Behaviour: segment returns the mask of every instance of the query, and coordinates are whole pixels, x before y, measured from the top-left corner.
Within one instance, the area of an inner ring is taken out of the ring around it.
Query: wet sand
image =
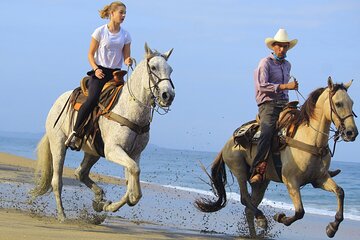
[[[27,192],[31,189],[33,180],[33,171],[36,161],[0,152],[0,239],[28,239],[32,240],[51,239],[108,239],[246,239],[246,230],[243,215],[243,207],[237,202],[229,202],[227,207],[216,213],[206,214],[197,211],[193,206],[193,200],[202,195],[178,189],[169,188],[147,183],[142,183],[143,197],[135,207],[124,206],[116,213],[97,213],[92,210],[91,203],[93,194],[86,187],[74,178],[74,169],[64,168],[64,186],[63,193],[64,207],[69,219],[63,223],[59,223],[55,218],[55,210],[53,194],[49,194],[30,204]],[[269,216],[269,233],[265,234],[265,239],[327,239],[325,228],[328,222],[332,221],[335,217],[308,214],[301,220],[288,227],[282,225],[271,220],[271,216],[281,210],[263,207],[265,214]],[[111,200],[118,199],[124,192],[124,181],[117,178],[96,174],[92,174],[92,178],[102,186],[107,194],[107,199]],[[334,239],[357,239],[360,235],[360,222],[345,219]]]
[[[112,216],[106,216],[106,220],[100,225],[94,224],[94,214],[90,213],[86,218],[80,214],[62,223],[58,222],[55,218],[53,213],[49,216],[44,210],[25,207],[28,203],[24,201],[24,197],[27,193],[20,193],[16,189],[9,191],[16,196],[9,199],[9,194],[1,191],[0,198],[0,240],[25,239],[29,240],[70,239],[85,240],[97,239],[115,240],[124,239],[232,239],[231,236],[204,234],[191,230],[165,226],[161,224],[129,220],[120,217]],[[35,165],[35,161],[28,159],[4,153],[0,153],[0,189],[4,189],[4,185],[12,183],[17,187],[23,184],[32,184],[33,172]],[[109,184],[124,185],[123,180],[107,176],[103,176],[96,174],[91,174],[91,177],[97,182]],[[74,177],[74,169],[64,168],[64,185],[79,185],[79,183]],[[147,184],[142,184],[142,186],[151,190],[154,186]]]

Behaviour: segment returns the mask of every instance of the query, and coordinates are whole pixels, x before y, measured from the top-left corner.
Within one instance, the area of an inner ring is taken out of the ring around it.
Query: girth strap
[[[283,141],[289,146],[304,151],[308,152],[314,155],[323,157],[324,156],[329,153],[329,147],[328,145],[324,147],[318,147],[307,144],[303,142],[299,141],[287,136],[282,136],[281,139]]]
[[[109,119],[119,123],[121,125],[127,126],[129,128],[133,131],[140,135],[145,133],[149,132],[150,128],[150,123],[142,127],[132,122],[126,118],[119,115],[113,112],[110,112],[104,115],[104,116]]]

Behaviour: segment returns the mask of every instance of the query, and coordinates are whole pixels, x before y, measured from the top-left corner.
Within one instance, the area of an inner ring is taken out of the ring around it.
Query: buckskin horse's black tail
[[[195,207],[201,211],[204,212],[214,212],[219,210],[226,206],[227,200],[226,195],[225,186],[227,182],[226,172],[225,168],[225,164],[222,157],[222,152],[220,152],[213,162],[211,169],[211,174],[210,178],[212,187],[212,190],[214,193],[218,198],[218,199],[214,201],[210,199],[204,198],[197,199],[195,202]]]

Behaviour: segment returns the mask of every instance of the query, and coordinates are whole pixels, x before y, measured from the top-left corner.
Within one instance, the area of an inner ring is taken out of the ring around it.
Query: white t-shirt
[[[123,60],[123,48],[125,44],[131,43],[131,37],[129,33],[121,27],[119,32],[114,34],[108,30],[107,24],[106,24],[96,29],[93,33],[92,37],[99,42],[99,46],[94,56],[95,60],[97,64],[107,68],[120,68],[121,70]]]

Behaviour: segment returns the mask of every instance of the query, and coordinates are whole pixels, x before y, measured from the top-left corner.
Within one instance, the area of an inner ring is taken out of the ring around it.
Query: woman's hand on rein
[[[126,58],[124,62],[127,66],[131,66],[133,62],[131,57],[127,57],[129,58]]]
[[[102,70],[102,69],[99,68],[95,70],[95,76],[100,79],[103,79],[105,75],[104,74]]]

